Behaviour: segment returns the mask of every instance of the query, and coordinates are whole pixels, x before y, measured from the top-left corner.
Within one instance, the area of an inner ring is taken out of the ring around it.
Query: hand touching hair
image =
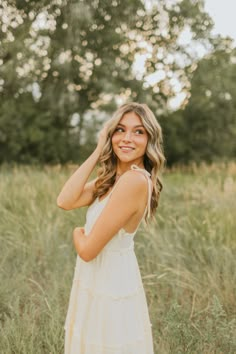
[[[146,129],[148,136],[148,141],[146,151],[144,157],[144,168],[150,173],[153,184],[153,189],[151,201],[151,216],[153,216],[158,205],[159,196],[162,189],[162,185],[159,174],[163,167],[165,162],[165,158],[163,152],[163,147],[162,130],[153,113],[147,105],[133,102],[121,105],[112,117],[106,124],[106,135],[100,157],[100,168],[98,171],[98,178],[95,187],[94,197],[101,197],[115,184],[117,160],[112,148],[112,137],[119,122],[124,115],[129,112],[133,112],[139,116],[145,129]]]

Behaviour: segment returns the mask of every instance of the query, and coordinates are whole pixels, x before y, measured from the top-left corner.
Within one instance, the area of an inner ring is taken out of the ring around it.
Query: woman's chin
[[[118,156],[118,161],[122,163],[126,163],[133,164],[140,162],[142,159],[143,161],[143,159],[139,157],[125,156]]]

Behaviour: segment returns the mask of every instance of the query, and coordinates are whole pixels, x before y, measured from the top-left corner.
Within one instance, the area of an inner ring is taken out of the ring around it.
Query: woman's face
[[[146,130],[144,127],[140,118],[135,112],[129,112],[124,114],[118,124],[112,137],[112,147],[114,152],[117,157],[121,162],[132,163],[136,163],[143,162],[148,140],[148,135]]]

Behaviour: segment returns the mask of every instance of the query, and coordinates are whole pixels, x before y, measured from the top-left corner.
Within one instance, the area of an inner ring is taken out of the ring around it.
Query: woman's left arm
[[[77,252],[82,259],[86,261],[90,261],[96,257],[104,247],[120,229],[124,227],[132,216],[144,209],[147,201],[148,187],[146,178],[143,174],[132,171],[128,171],[121,177],[119,183],[114,190],[109,199],[101,214],[98,218],[89,234],[85,236],[83,228],[75,228],[73,232],[73,238],[75,247]]]

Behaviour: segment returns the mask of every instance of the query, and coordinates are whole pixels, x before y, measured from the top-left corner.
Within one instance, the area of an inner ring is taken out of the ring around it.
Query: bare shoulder
[[[126,172],[120,177],[120,179],[117,188],[120,192],[124,192],[129,194],[138,193],[144,193],[147,189],[147,179],[143,173],[131,170],[130,170]]]

